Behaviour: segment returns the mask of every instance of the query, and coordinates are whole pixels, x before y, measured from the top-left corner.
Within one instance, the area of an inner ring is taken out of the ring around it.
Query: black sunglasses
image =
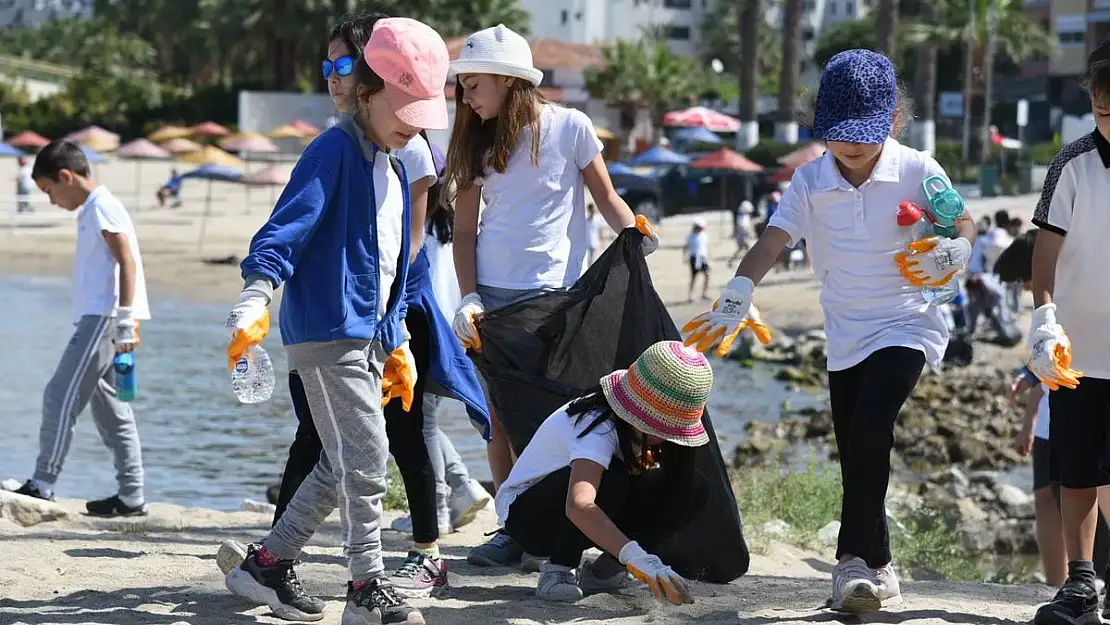
[[[325,58],[322,62],[322,75],[325,80],[330,78],[333,71],[341,77],[345,77],[351,74],[354,68],[354,58],[351,56],[340,56],[335,61]]]

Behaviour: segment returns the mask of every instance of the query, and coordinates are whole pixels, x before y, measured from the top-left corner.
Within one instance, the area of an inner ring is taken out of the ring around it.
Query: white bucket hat
[[[522,36],[501,24],[479,31],[469,36],[465,41],[459,58],[450,64],[450,74],[494,74],[514,77],[526,80],[538,87],[542,80],[543,72],[534,67],[529,43]]]

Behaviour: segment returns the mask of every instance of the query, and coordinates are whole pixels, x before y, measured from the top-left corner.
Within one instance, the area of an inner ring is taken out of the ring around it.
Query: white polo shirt
[[[932,367],[939,366],[949,339],[949,331],[938,308],[926,304],[920,289],[910,286],[896,266],[895,255],[906,248],[906,236],[896,222],[898,206],[902,201],[913,201],[924,207],[927,202],[921,182],[932,174],[947,177],[939,164],[926,153],[914,150],[888,138],[869,179],[857,189],[843,178],[830,152],[797,169],[769,224],[788,233],[794,246],[804,239],[821,287],[820,299],[825,315],[829,371],[850,369],[881,348],[900,346],[921,350]]]
[[[105,186],[98,186],[89,195],[85,202],[78,210],[77,220],[78,228],[71,293],[74,324],[84,315],[113,316],[117,313],[119,289],[119,266],[103,236],[103,231],[126,235],[136,267],[136,280],[132,305],[134,317],[141,320],[150,319],[144,272],[138,241],[131,218],[121,202]]]
[[[1053,159],[1046,176],[1041,198],[1036,207],[1032,221],[1037,227],[1065,236],[1056,265],[1053,299],[1057,306],[1057,319],[1069,336],[1073,349],[1073,367],[1094,378],[1110,380],[1110,291],[1107,287],[1106,268],[1110,261],[1110,185],[1110,143],[1097,130],[1065,146]]]

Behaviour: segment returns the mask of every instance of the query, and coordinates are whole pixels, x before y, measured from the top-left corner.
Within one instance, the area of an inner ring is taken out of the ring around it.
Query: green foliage
[[[736,0],[714,3],[711,11],[705,16],[700,28],[699,56],[703,65],[707,67],[714,58],[721,61],[726,75],[739,76],[743,56],[739,14],[743,9],[744,2]],[[781,32],[777,28],[765,27],[759,29],[759,61],[760,91],[762,95],[777,95],[782,58],[783,44]]]
[[[408,510],[409,507],[406,493],[401,475],[397,466],[391,457],[387,466],[387,477],[389,485],[383,500],[383,508],[387,510]]]
[[[585,69],[585,87],[592,97],[604,100],[611,106],[629,111],[639,108],[647,108],[657,120],[671,107],[689,104],[690,98],[697,95],[706,78],[691,60],[674,54],[669,47],[660,42],[642,39],[637,41],[619,41],[614,45],[603,49],[605,67],[590,67]]]

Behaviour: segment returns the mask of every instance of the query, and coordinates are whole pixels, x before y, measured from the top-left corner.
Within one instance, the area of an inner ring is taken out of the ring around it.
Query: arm
[[[1060,252],[1069,228],[1077,186],[1075,172],[1062,152],[1055,156],[1047,173],[1041,197],[1034,212],[1032,223],[1039,228],[1033,250],[1032,283],[1034,306],[1038,308],[1046,304],[1053,303],[1056,267]]]
[[[1024,421],[1023,428],[1033,432],[1037,420],[1039,404],[1044,394],[1044,389],[1039,383],[1034,385],[1026,396]]]
[[[478,230],[480,189],[476,184],[459,189],[456,196],[453,226],[453,254],[458,283],[463,296],[476,292],[476,239]]]
[[[756,286],[774,265],[785,246],[791,242],[791,236],[784,230],[774,225],[769,225],[750,250],[746,253],[737,269],[735,276],[749,278]]]
[[[965,238],[973,247],[976,240],[978,232],[973,219],[966,207],[963,215],[956,221],[957,234],[957,238]]]
[[[603,466],[591,460],[577,459],[571,463],[571,472],[565,508],[568,519],[591,541],[605,551],[616,557],[629,540],[602,509],[595,503],[604,470]]]
[[[137,276],[136,264],[131,249],[128,238],[125,234],[102,229],[102,235],[119,267],[119,307],[131,307],[133,303]]]
[[[600,214],[614,231],[618,233],[627,228],[635,227],[635,215],[625,202],[616,192],[613,186],[602,156],[598,154],[581,170],[586,184]]]
[[[1064,241],[1064,236],[1052,231],[1041,229],[1037,234],[1033,252],[1032,271],[1032,287],[1034,306],[1039,307],[1053,302],[1053,298],[1056,267],[1062,245]]]
[[[426,177],[410,184],[410,196],[411,208],[410,229],[411,233],[410,244],[410,255],[409,262],[412,263],[416,258],[423,244],[425,233],[425,221],[427,213],[428,192],[434,179]]]

